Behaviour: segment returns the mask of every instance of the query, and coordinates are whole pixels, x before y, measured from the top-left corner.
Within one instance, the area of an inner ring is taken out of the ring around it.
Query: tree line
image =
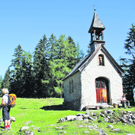
[[[4,87],[8,88],[11,92],[15,93],[20,97],[62,97],[63,95],[63,84],[62,80],[84,56],[83,52],[80,49],[78,44],[76,45],[73,40],[70,36],[67,38],[63,35],[61,35],[58,40],[53,34],[52,34],[48,40],[45,35],[43,37],[39,42],[35,48],[35,50],[32,55],[30,52],[28,52],[24,51],[21,47],[21,45],[18,45],[14,52],[14,58],[11,62],[11,64],[8,68],[5,74],[4,79],[0,75],[0,89]],[[135,25],[132,24],[132,26],[129,31],[127,38],[125,41],[124,47],[126,51],[125,52],[127,57],[123,58],[120,59],[121,64],[120,65],[126,73],[123,76],[123,91],[126,95],[127,99],[132,103],[133,103],[133,89],[135,89]],[[90,51],[88,47],[88,49],[88,54]]]
[[[63,80],[66,76],[73,68],[83,57],[84,55],[82,51],[80,49],[78,44],[76,45],[72,38],[70,36],[66,39],[65,35],[61,35],[58,40],[53,34],[48,38],[44,35],[43,37],[36,46],[34,51],[33,53],[27,52],[22,49],[21,45],[18,45],[14,52],[13,58],[5,74],[4,79],[0,76],[0,88],[4,88],[5,87],[9,89],[10,93],[14,93],[19,97],[51,97],[63,97],[63,85],[62,78]]]
[[[129,32],[128,33],[127,39],[125,41],[124,47],[126,51],[125,50],[125,54],[127,54],[125,58],[121,58],[121,66],[124,70],[125,71],[125,75],[123,77],[123,87],[124,93],[125,93],[128,100],[130,100],[131,104],[135,103],[134,102],[133,95],[133,90],[135,90],[135,25],[132,24],[132,27],[131,27]]]

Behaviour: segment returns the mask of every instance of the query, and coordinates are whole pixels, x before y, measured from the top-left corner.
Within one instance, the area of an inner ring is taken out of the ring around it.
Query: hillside
[[[127,135],[129,133],[135,134],[135,126],[132,121],[132,124],[124,124],[121,122],[115,122],[111,123],[110,121],[106,122],[104,121],[103,117],[99,116],[101,111],[102,112],[106,110],[104,109],[96,110],[92,110],[86,111],[90,114],[96,113],[96,115],[98,119],[94,121],[90,119],[86,121],[84,120],[78,121],[80,120],[71,121],[67,121],[59,123],[58,122],[60,118],[65,118],[65,117],[70,115],[85,114],[87,112],[84,111],[77,112],[79,111],[66,110],[62,109],[62,105],[63,99],[54,98],[40,99],[33,99],[27,98],[29,99],[23,98],[17,98],[16,101],[16,106],[13,108],[11,110],[10,116],[15,117],[16,121],[17,122],[12,122],[12,126],[11,124],[12,129],[11,131],[0,131],[0,134],[8,133],[13,135],[18,134],[25,134],[29,132],[29,131],[33,131],[34,135],[40,135],[45,134],[49,135],[68,134],[68,135],[75,134],[79,135],[84,134],[94,134],[98,135],[101,133],[97,130],[103,130],[105,134],[114,135],[119,134],[123,135]],[[129,109],[120,108],[122,109],[115,109],[111,110],[116,113],[113,114],[117,114],[116,117],[120,114],[119,113],[123,111],[126,112],[128,111],[135,112],[135,108],[133,107]],[[25,126],[29,127],[28,131],[24,133],[18,131],[24,126]],[[108,124],[109,125],[113,126],[113,128],[107,128]],[[1,130],[4,125],[2,122],[1,126]],[[113,129],[120,129],[117,131],[113,131]],[[0,115],[2,116],[2,111],[1,109]]]

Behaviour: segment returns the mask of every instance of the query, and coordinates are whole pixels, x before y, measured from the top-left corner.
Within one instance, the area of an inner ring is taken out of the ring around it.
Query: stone
[[[123,111],[123,114],[127,114],[126,111]]]
[[[109,108],[113,108],[112,104],[111,106],[110,104]]]
[[[106,135],[106,133],[104,133],[102,129],[94,129],[99,132],[99,135]]]
[[[129,122],[132,123],[132,119],[128,119]]]
[[[78,121],[83,120],[83,116],[78,116],[77,115],[76,120],[80,120]]]
[[[90,133],[90,131],[84,131],[84,133]]]
[[[135,116],[133,115],[131,115],[131,119],[134,120],[135,120]]]
[[[86,112],[85,115],[90,115],[90,113],[88,112]]]
[[[109,113],[113,113],[113,111],[111,110],[107,110],[108,115]]]
[[[25,134],[28,135],[34,135],[34,132],[32,131],[25,131]]]
[[[85,122],[89,122],[89,120],[88,119],[84,119]]]
[[[119,129],[114,129],[111,131],[119,132],[121,130]]]
[[[33,130],[30,135],[34,135],[34,134]]]
[[[128,115],[127,118],[130,119],[131,119],[131,115]]]
[[[78,116],[72,115],[68,115],[70,116],[66,116],[65,118],[67,121],[71,121],[76,120],[76,117]]]
[[[135,120],[133,120],[133,124],[135,124]]]
[[[62,118],[58,121],[61,122],[65,122],[65,118]]]
[[[85,127],[83,125],[79,125],[79,128]]]
[[[95,127],[88,125],[90,126],[86,126],[89,128],[93,129]]]
[[[107,114],[107,110],[104,110],[104,114]]]
[[[104,121],[107,122],[109,121],[108,118],[104,118]]]
[[[56,124],[50,124],[52,125],[48,125],[51,126],[56,126]]]
[[[85,119],[88,119],[89,117],[89,115],[85,115],[87,114],[83,115],[84,120]]]
[[[22,127],[21,127],[20,131],[26,130],[30,128],[28,126],[24,126]]]
[[[127,121],[123,118],[121,118],[119,119],[123,122],[121,123],[126,123]]]
[[[111,128],[112,130],[113,126],[112,125],[108,125],[107,128]]]
[[[93,116],[96,116],[97,113],[93,113]]]
[[[131,111],[127,111],[128,114],[131,114]]]
[[[39,130],[41,128],[39,127],[34,127],[33,129]]]
[[[120,119],[118,117],[116,121],[119,122],[120,122]]]
[[[28,121],[25,123],[27,125],[32,122],[30,121]]]
[[[59,129],[57,130],[62,129],[64,128],[62,127],[61,125],[60,127],[56,127],[56,129]]]
[[[110,119],[110,122],[113,123],[115,122],[114,119]]]
[[[101,117],[105,117],[105,115],[104,114],[100,114]]]
[[[95,119],[89,116],[89,119],[93,121],[95,121]]]
[[[98,119],[98,123],[101,123],[103,121],[99,120]]]
[[[101,108],[98,106],[96,106],[96,109],[99,110]]]
[[[79,113],[75,116],[81,116],[83,115]]]
[[[26,134],[30,134],[30,131],[25,131]]]

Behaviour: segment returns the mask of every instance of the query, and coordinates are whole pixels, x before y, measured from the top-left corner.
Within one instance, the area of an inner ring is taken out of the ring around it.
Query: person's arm
[[[4,103],[4,99],[2,99],[2,105],[6,104]]]
[[[2,99],[2,102],[0,106],[3,106],[4,104],[4,99]]]

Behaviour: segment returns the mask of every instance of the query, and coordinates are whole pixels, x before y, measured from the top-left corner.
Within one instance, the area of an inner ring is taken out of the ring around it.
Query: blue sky
[[[82,49],[84,53],[86,53],[88,45],[90,41],[90,35],[88,32],[93,17],[94,11],[94,5],[96,5],[96,11],[101,21],[106,28],[104,31],[104,40],[106,41],[105,46],[106,48],[117,62],[120,58],[124,56],[125,49],[124,48],[125,39],[127,38],[129,30],[132,24],[135,24],[135,0],[111,0],[113,1],[105,0],[66,0],[7,0],[0,0],[0,75],[4,76],[5,73],[13,58],[14,51],[16,47],[20,44],[23,49],[28,52],[33,52],[40,39],[42,38],[44,34],[49,38],[52,33],[58,38],[62,34],[66,35],[66,37],[70,36],[74,39],[75,43],[79,43],[81,51]]]

